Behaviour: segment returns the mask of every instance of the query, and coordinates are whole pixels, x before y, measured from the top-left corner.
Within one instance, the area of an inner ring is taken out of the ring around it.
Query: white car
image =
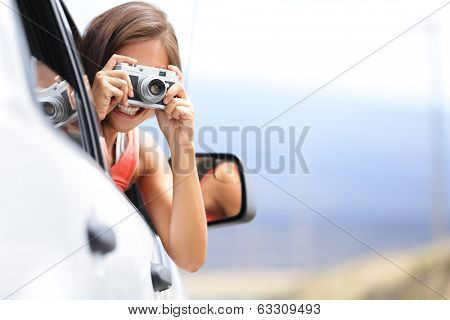
[[[117,189],[105,168],[97,120],[82,79],[84,73],[74,43],[77,32],[65,7],[59,0],[37,1],[19,1],[5,0],[0,7],[0,146],[1,150],[0,237],[0,297],[14,299],[58,298],[69,299],[157,299],[184,298],[178,270],[165,251],[143,208],[135,186],[125,194]],[[69,126],[57,128],[47,120],[36,98],[36,59],[46,65],[75,88],[76,120],[80,132],[71,135]],[[198,156],[236,162],[239,166],[242,195],[240,209],[232,218],[209,222],[210,225],[228,225],[250,221],[255,214],[242,165],[236,157],[228,154],[204,154]]]

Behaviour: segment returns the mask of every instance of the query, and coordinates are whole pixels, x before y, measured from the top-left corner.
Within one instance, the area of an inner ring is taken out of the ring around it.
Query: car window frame
[[[89,153],[96,161],[100,165],[103,170],[106,170],[106,164],[100,142],[100,130],[97,116],[91,102],[87,89],[83,80],[83,76],[85,75],[84,68],[79,57],[79,53],[74,40],[74,36],[73,32],[74,28],[74,24],[64,4],[59,0],[50,0],[50,1],[54,8],[54,13],[60,27],[60,30],[64,37],[64,41],[70,58],[71,68],[75,72],[75,77],[79,87],[79,100],[77,106],[77,110],[82,133],[85,137],[85,151]]]

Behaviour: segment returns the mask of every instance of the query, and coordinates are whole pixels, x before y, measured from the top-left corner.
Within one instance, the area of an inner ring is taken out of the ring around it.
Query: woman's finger
[[[187,100],[188,98],[187,94],[182,84],[180,83],[175,83],[168,89],[165,98],[163,99],[163,103],[166,104],[170,103],[171,100],[175,97],[181,98]]]
[[[188,108],[193,112],[193,107],[192,102],[191,102],[188,100],[177,98],[173,98],[170,103],[165,107],[164,111],[169,119],[173,118],[177,119],[179,118],[174,117],[173,112],[174,114],[174,112],[178,106],[182,106]]]
[[[137,62],[137,60],[133,58],[121,55],[113,54],[112,56],[105,65],[103,69],[104,70],[113,70],[116,64],[122,62],[124,62],[130,64],[136,64]]]
[[[128,82],[122,79],[108,76],[104,76],[106,77],[102,78],[110,84],[120,89],[123,93],[123,97],[121,103],[126,106],[128,106]]]
[[[172,113],[172,117],[173,119],[182,120],[193,120],[194,116],[194,113],[192,108],[188,106],[180,105],[181,106],[176,106],[173,112]]]
[[[134,97],[133,88],[130,77],[129,77],[128,73],[122,70],[106,70],[108,71],[103,71],[107,76],[114,77],[121,79],[126,81],[128,86],[128,96],[130,97]]]
[[[177,105],[177,103],[176,99],[172,99],[174,100],[171,100],[169,104],[168,104],[164,107],[164,111],[169,119],[171,119],[171,115],[173,111]]]
[[[110,105],[115,104],[123,99],[123,95],[124,95],[123,91],[116,87],[108,83],[106,83],[105,86],[106,93],[111,100],[110,103]]]
[[[104,76],[103,79],[105,79],[111,84],[119,88],[126,87],[128,90],[128,85],[127,81],[122,79],[110,76]]]
[[[168,65],[168,70],[174,71],[176,74],[179,80],[179,82],[183,83],[184,82],[184,78],[183,74],[179,68],[178,66],[172,65]]]

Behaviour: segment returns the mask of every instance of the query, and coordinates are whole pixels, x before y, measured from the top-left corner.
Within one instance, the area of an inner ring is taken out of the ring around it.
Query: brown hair
[[[181,69],[181,64],[178,43],[174,30],[171,24],[167,19],[167,15],[160,9],[150,4],[142,2],[129,2],[110,9],[93,19],[88,26],[83,38],[80,42],[80,51],[87,76],[92,85],[96,73],[101,70],[112,55],[125,45],[137,41],[143,41],[151,39],[161,39],[169,57],[169,64],[177,66]]]

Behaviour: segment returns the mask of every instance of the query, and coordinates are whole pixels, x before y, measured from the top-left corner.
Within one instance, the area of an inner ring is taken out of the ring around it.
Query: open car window
[[[84,73],[75,44],[80,37],[72,20],[67,18],[63,4],[58,0],[40,0],[34,1],[20,0],[16,2],[20,13],[31,55],[30,59],[34,75],[35,93],[42,116],[52,125],[65,133],[95,159],[101,167],[105,168],[104,156],[102,149],[101,138],[96,116],[91,104],[88,85],[84,78]]]

